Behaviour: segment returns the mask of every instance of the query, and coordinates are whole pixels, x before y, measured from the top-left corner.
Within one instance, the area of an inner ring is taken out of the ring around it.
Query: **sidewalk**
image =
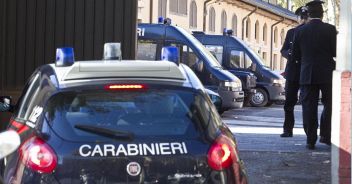
[[[241,159],[244,161],[247,171],[249,183],[254,184],[326,184],[331,183],[331,147],[317,142],[315,151],[306,149],[306,136],[303,130],[302,121],[300,115],[301,107],[295,108],[296,123],[293,138],[282,138],[278,135],[282,132],[283,113],[282,106],[274,106],[269,108],[247,108],[232,110],[224,113],[223,120],[235,134],[238,143]]]
[[[240,134],[235,134],[239,145],[240,155],[246,166],[250,183],[255,184],[273,183],[282,184],[326,184],[331,183],[330,174],[331,163],[330,154],[330,147],[317,143],[315,150],[311,151],[305,148],[305,136],[295,136],[292,138],[281,138],[277,135]]]

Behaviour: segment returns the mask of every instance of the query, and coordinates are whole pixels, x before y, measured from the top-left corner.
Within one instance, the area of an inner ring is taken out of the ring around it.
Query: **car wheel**
[[[258,88],[256,89],[256,93],[252,94],[250,98],[250,104],[255,107],[263,107],[267,105],[268,103],[268,96],[267,92],[264,89]]]

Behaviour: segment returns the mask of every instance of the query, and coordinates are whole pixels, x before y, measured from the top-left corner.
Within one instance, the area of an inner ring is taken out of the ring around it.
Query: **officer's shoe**
[[[310,150],[314,150],[315,148],[315,144],[313,144],[307,143],[306,148]]]
[[[327,145],[331,146],[331,140],[325,137],[320,137],[320,138],[319,142],[322,143],[326,144]]]
[[[284,133],[280,134],[280,137],[293,137],[293,133],[291,132],[282,132]]]

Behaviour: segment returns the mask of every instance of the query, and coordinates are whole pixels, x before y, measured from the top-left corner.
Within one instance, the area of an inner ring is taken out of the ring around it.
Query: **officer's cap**
[[[308,14],[308,10],[307,7],[303,6],[299,7],[295,12],[296,15],[307,15]]]
[[[322,1],[323,0],[314,0],[312,1],[311,1],[307,3],[306,4],[307,7],[316,6],[317,5],[321,5],[326,2]]]

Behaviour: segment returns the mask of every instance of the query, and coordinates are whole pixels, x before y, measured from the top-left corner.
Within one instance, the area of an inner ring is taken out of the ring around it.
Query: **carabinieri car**
[[[62,61],[59,56],[57,64],[49,64],[39,67],[30,78],[17,104],[12,106],[13,115],[10,121],[10,128],[20,133],[23,143],[16,152],[6,158],[4,176],[5,183],[46,183],[50,184],[63,183],[200,183],[247,183],[245,171],[239,156],[235,139],[228,127],[223,123],[202,84],[190,68],[185,65],[166,61],[92,61],[72,62],[65,57]]]

